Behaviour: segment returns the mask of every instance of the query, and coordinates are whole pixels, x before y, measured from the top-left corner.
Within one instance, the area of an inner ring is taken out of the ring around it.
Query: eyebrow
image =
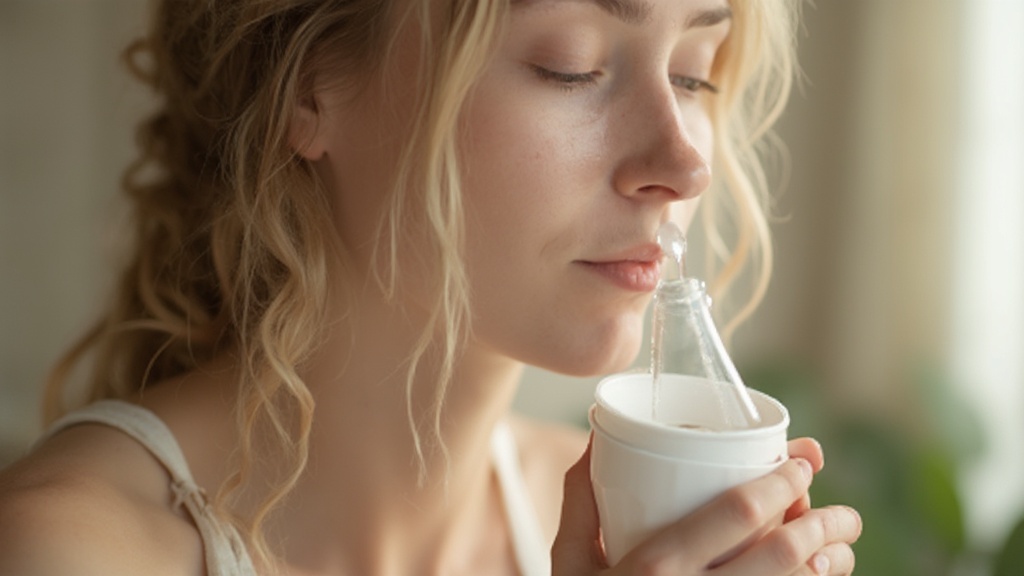
[[[642,0],[590,0],[596,5],[616,18],[626,23],[635,25],[642,24],[649,19],[653,11],[653,6],[648,1]]]
[[[643,24],[649,20],[653,12],[653,5],[647,0],[577,0],[594,4],[617,19],[632,25]],[[710,27],[732,18],[732,10],[727,4],[716,8],[698,11],[687,18],[684,29]],[[521,3],[529,0],[511,0],[515,3]]]
[[[685,25],[685,29],[707,27],[711,27],[732,18],[732,10],[727,4],[720,7],[698,12],[690,16],[687,20]]]

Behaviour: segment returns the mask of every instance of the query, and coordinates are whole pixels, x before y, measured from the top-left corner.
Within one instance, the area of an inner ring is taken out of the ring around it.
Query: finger
[[[802,458],[811,463],[815,475],[822,470],[824,466],[824,455],[821,445],[815,439],[804,437],[790,440],[788,444],[788,452],[790,456],[794,458]]]
[[[690,515],[661,532],[635,552],[644,566],[655,565],[665,569],[665,573],[684,573],[688,570],[704,568],[717,559],[727,557],[743,543],[751,541],[773,522],[778,522],[786,510],[805,493],[811,481],[812,473],[811,465],[803,459],[790,459],[770,474],[727,491]]]
[[[591,444],[581,457],[566,473],[564,483],[564,493],[560,525],[552,549],[552,566],[554,574],[583,574],[592,572],[596,569],[607,567],[599,543],[599,519],[590,477],[590,464]]]
[[[809,494],[805,493],[802,497],[795,502],[786,512],[783,519],[784,524],[790,522],[800,517],[811,509],[811,499]]]
[[[809,511],[800,518],[773,530],[749,549],[722,568],[721,574],[800,574],[799,570],[814,568],[809,562],[818,551],[835,544],[851,544],[857,540],[861,531],[860,517],[853,509],[843,506],[830,506]],[[836,557],[837,566],[843,558]],[[831,565],[833,557],[826,556]],[[829,567],[827,574],[835,568]]]
[[[827,573],[830,576],[846,576],[853,574],[855,566],[855,554],[850,544],[844,543],[837,543],[828,546],[820,552],[829,559],[830,569]]]
[[[855,566],[855,556],[851,547],[847,542],[830,544],[817,552],[796,572],[791,576],[846,576],[852,574]]]

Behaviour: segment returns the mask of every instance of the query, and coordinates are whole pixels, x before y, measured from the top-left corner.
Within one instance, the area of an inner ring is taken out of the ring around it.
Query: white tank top
[[[120,430],[140,443],[158,460],[171,476],[175,509],[184,506],[198,527],[204,547],[207,576],[257,576],[252,561],[241,538],[233,526],[214,515],[203,490],[195,484],[186,460],[175,438],[163,422],[153,412],[134,404],[117,400],[102,400],[65,416],[53,424],[44,436],[43,440],[71,426],[88,423],[104,424]],[[515,438],[505,423],[499,423],[492,435],[492,456],[501,491],[519,572],[523,576],[550,576],[551,567],[547,544],[521,474]]]

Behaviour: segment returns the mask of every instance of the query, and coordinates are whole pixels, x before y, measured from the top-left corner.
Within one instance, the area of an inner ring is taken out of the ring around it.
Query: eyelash
[[[683,76],[672,76],[671,83],[675,86],[693,92],[698,92],[702,90],[706,91],[712,94],[718,94],[719,90],[716,86],[707,81],[696,78]]]
[[[543,80],[560,84],[563,90],[572,91],[595,83],[601,72],[594,71],[582,73],[570,73],[554,71],[537,65],[530,65],[534,72]],[[720,91],[716,86],[705,80],[684,76],[672,75],[669,82],[674,86],[692,92],[706,91],[712,94],[716,94]]]
[[[600,73],[595,71],[580,73],[568,73],[555,71],[536,65],[530,65],[534,72],[543,80],[553,82],[560,85],[563,90],[572,91],[595,83]]]

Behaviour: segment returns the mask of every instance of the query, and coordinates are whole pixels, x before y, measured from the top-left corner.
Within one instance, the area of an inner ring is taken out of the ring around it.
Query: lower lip
[[[660,265],[656,262],[624,261],[616,261],[614,262],[580,262],[584,266],[600,275],[618,287],[629,291],[646,293],[654,291],[657,286],[660,275]]]

